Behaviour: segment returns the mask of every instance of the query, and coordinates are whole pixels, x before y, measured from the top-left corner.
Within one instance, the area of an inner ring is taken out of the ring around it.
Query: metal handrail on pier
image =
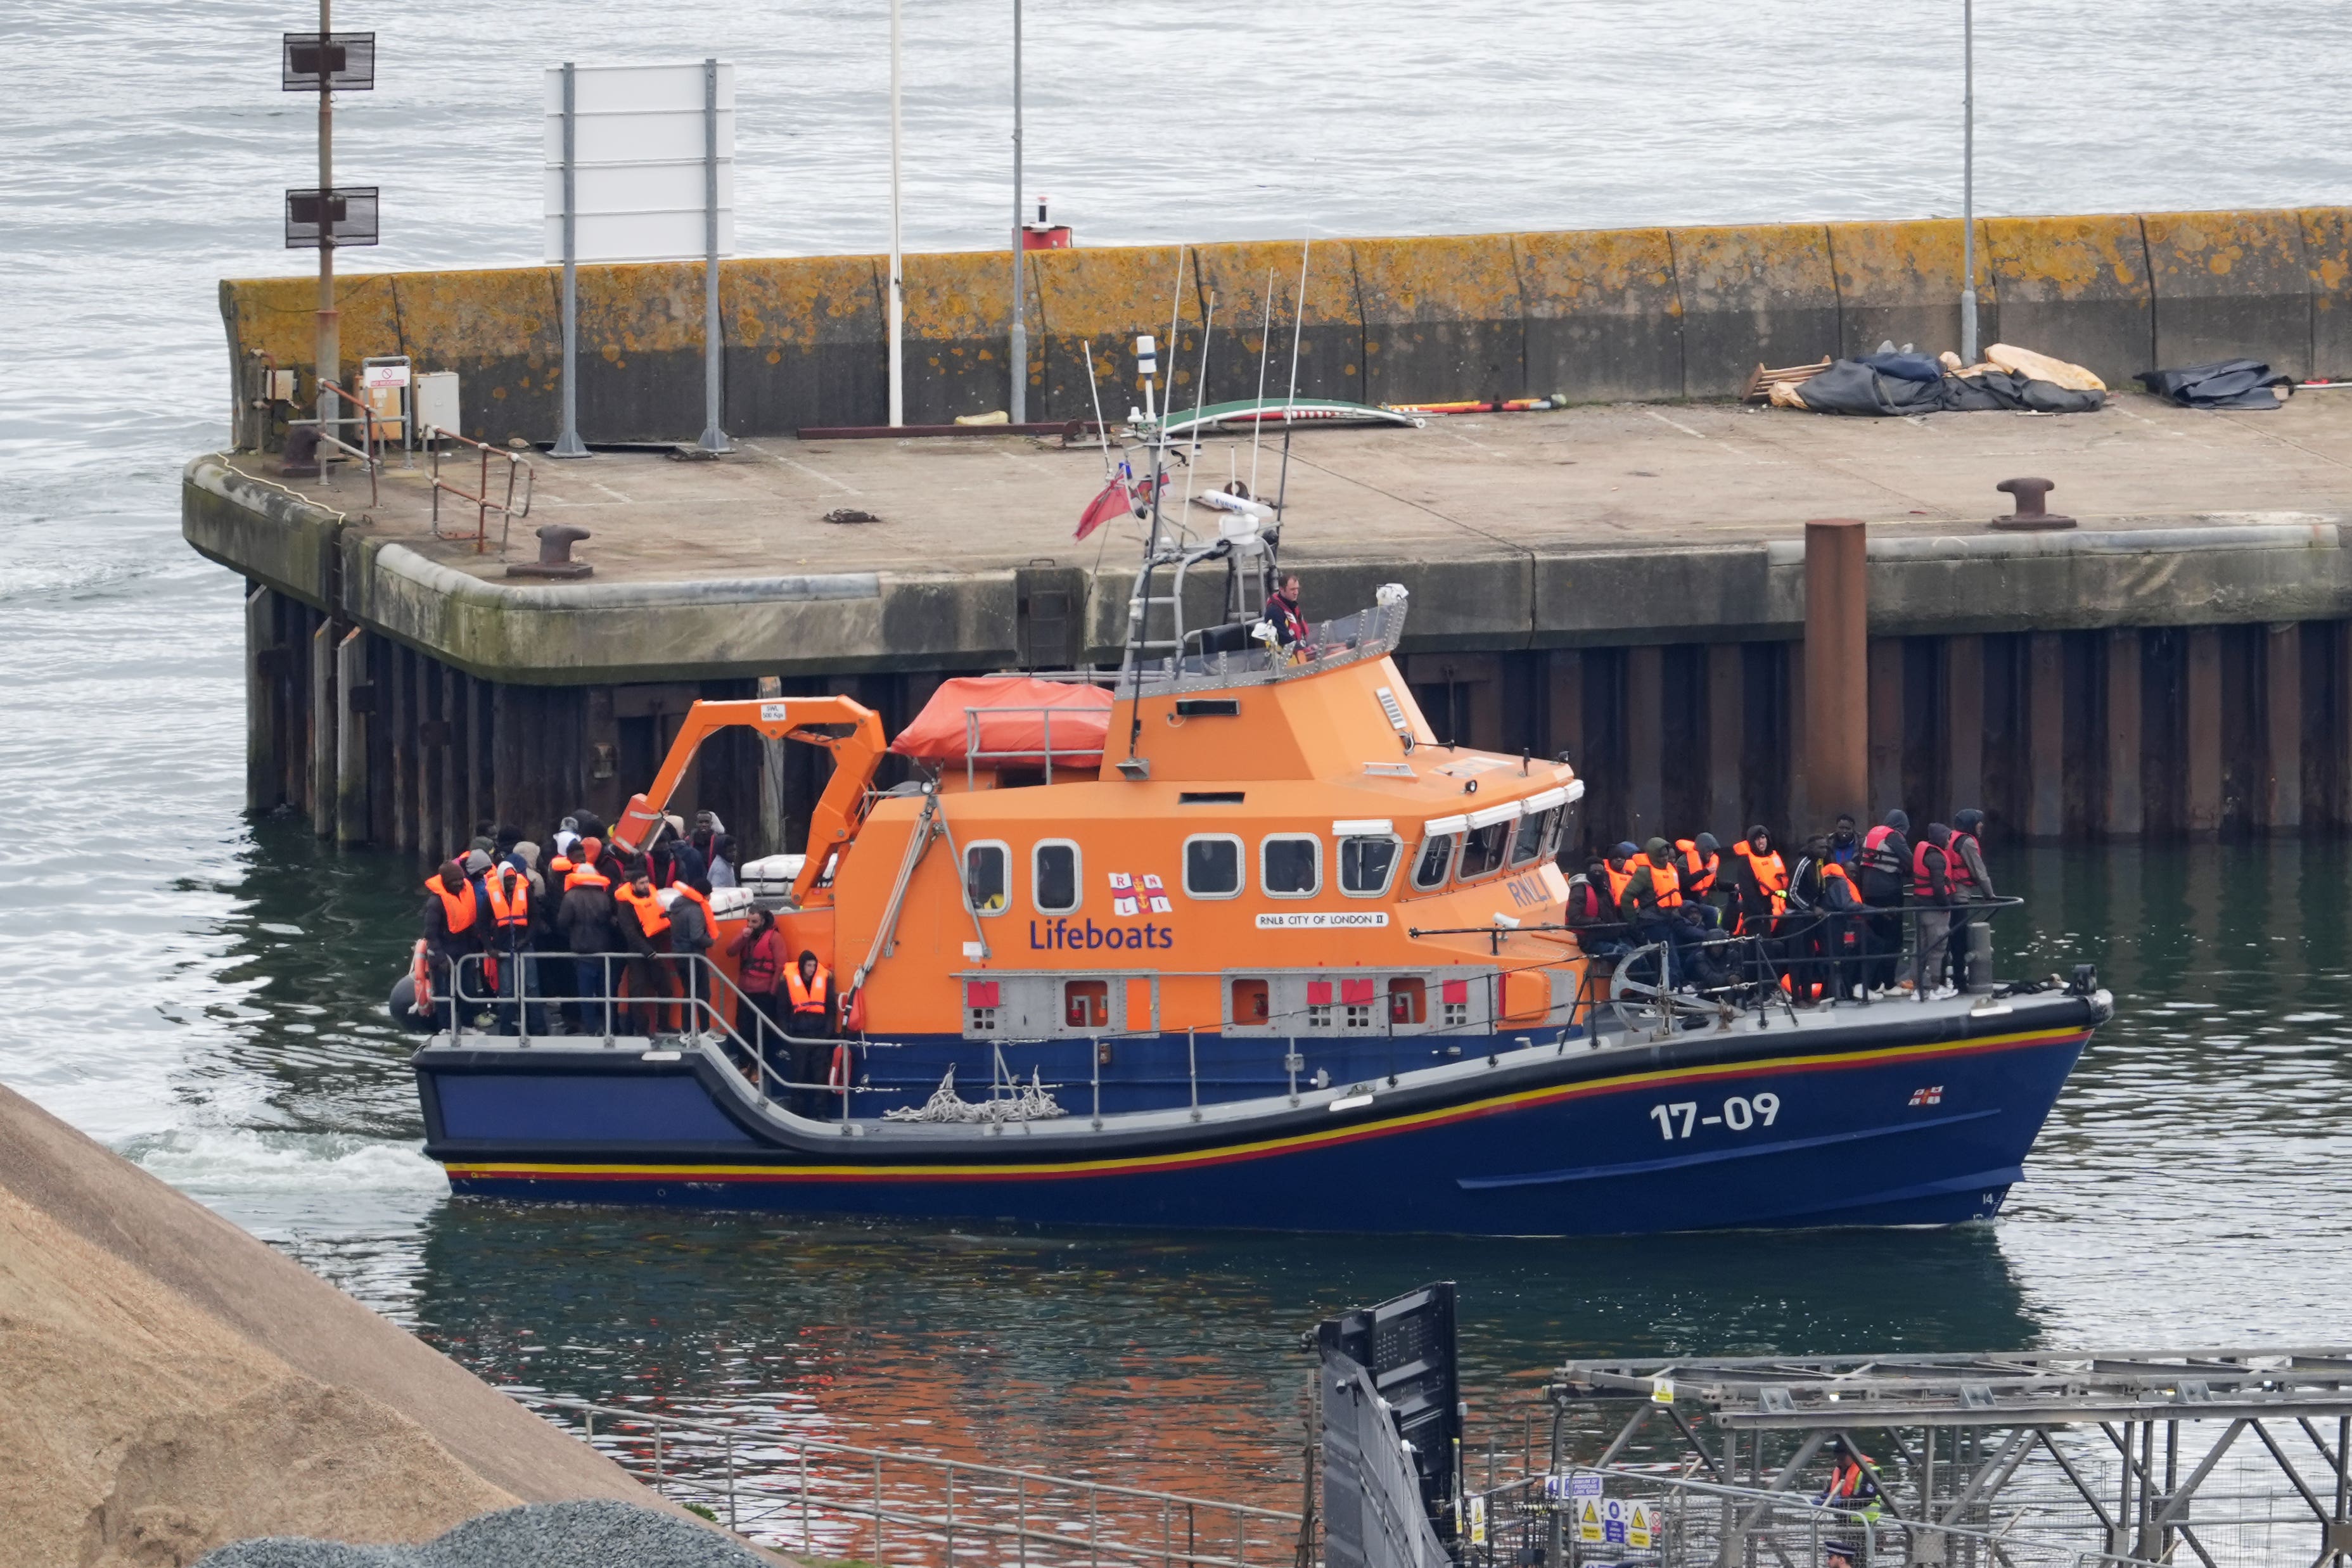
[[[1157,1563],[1165,1568],[1272,1568],[1296,1561],[1300,1516],[1281,1511],[1012,1468],[818,1440],[782,1429],[703,1420],[509,1389],[520,1404],[580,1416],[586,1438],[666,1497],[705,1503],[731,1531],[765,1537],[801,1555],[894,1564],[952,1564],[971,1555],[957,1546],[957,1535],[1010,1545],[1005,1560],[1039,1568]]]
[[[442,532],[439,497],[446,492],[477,507],[477,530],[472,538],[477,555],[487,549],[487,515],[496,510],[502,517],[500,549],[507,549],[512,519],[529,516],[535,482],[535,469],[520,453],[499,448],[437,426],[428,426],[423,434],[432,450],[432,529],[435,538],[460,542],[467,536]],[[469,492],[443,478],[441,440],[473,448],[480,455],[477,491]],[[504,500],[491,500],[490,459],[495,456],[506,460]],[[521,489],[520,506],[515,505],[519,472]]]
[[[316,431],[320,445],[346,455],[367,472],[371,484],[371,507],[380,504],[379,469],[384,443],[378,434],[378,425],[388,422],[371,406],[331,380],[320,380],[319,386],[358,412],[330,420],[311,419],[289,421],[288,429],[308,428]],[[334,434],[332,427],[358,424],[362,431],[362,444],[356,447]],[[320,477],[328,477],[328,460],[323,451],[320,456]]]

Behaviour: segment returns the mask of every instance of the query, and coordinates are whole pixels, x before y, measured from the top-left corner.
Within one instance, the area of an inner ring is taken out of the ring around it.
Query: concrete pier
[[[1437,419],[1422,430],[1307,430],[1294,444],[1284,559],[1303,575],[1310,614],[1349,610],[1392,580],[1413,591],[1403,666],[1428,714],[1448,737],[1487,747],[1569,752],[1590,783],[1583,826],[1591,840],[1807,825],[1902,804],[1920,821],[1980,804],[2001,834],[2042,839],[2339,831],[2352,816],[2352,565],[2342,538],[2343,451],[2352,450],[2352,394],[2312,392],[2273,413],[2195,414],[2126,393],[2098,414],[1848,421],[1726,405],[1622,406]],[[390,467],[372,507],[363,476],[284,482],[266,455],[198,458],[184,478],[184,533],[195,549],[247,578],[252,804],[299,810],[322,831],[437,858],[489,820],[537,828],[577,804],[609,813],[646,780],[695,697],[844,690],[902,725],[947,674],[1115,659],[1136,549],[1122,532],[1076,547],[1069,530],[1103,476],[1100,452],[1050,437],[923,441],[757,441],[719,464],[621,452],[541,469],[532,516],[501,544],[435,538],[425,470]],[[756,849],[790,846],[820,783],[809,751],[730,738],[707,750],[682,802],[713,808]],[[1840,514],[1865,524],[1866,643],[1830,683],[1810,668],[1806,518]],[[507,580],[541,523],[584,526],[591,579],[555,585]],[[2075,531],[1994,533],[1999,480],[2050,476]],[[1199,459],[1204,485],[1248,465],[1247,442],[1215,441]],[[843,507],[879,521],[827,522]]]

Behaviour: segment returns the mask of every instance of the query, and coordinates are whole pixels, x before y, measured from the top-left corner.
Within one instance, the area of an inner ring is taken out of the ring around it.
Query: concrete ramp
[[[0,1405],[0,1527],[14,1562],[184,1565],[224,1542],[275,1533],[381,1542],[425,1541],[478,1514],[523,1502],[611,1498],[676,1512],[593,1451],[542,1422],[452,1362],[223,1219],[6,1089],[0,1087],[0,1360],[8,1385]]]

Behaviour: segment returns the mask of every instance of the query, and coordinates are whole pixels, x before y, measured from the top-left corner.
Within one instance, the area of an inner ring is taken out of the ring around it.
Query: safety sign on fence
[[[1580,1497],[1574,1500],[1572,1514],[1577,1540],[1581,1543],[1622,1545],[1637,1550],[1652,1550],[1655,1542],[1654,1507],[1651,1503],[1610,1497]]]

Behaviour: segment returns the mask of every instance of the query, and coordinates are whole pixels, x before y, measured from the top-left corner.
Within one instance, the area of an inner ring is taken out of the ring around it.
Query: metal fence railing
[[[592,1446],[662,1494],[754,1541],[804,1559],[913,1568],[1292,1568],[1297,1559],[1299,1516],[1276,1510],[919,1453],[890,1451],[814,1439],[780,1427],[706,1420],[510,1390],[509,1396],[559,1424],[574,1424]]]

